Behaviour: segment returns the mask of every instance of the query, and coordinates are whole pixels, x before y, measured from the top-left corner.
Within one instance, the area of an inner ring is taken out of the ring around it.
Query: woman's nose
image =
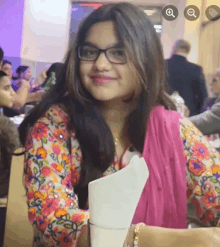
[[[101,52],[95,62],[95,64],[96,68],[100,71],[109,70],[112,68],[112,64],[107,58],[104,52],[102,54]]]
[[[14,92],[13,88],[11,88],[11,95],[14,96],[15,94],[15,90]]]

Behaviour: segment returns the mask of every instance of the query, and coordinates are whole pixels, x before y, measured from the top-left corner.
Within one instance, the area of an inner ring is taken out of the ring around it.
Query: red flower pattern
[[[67,140],[67,132],[63,131],[65,130],[61,128],[57,129],[54,131],[54,136],[58,141],[60,144]]]
[[[33,131],[33,137],[31,138],[38,140],[36,141],[40,141],[43,138],[47,138],[47,134],[49,130],[49,129],[45,123],[43,123],[39,122],[41,123],[36,123],[35,127]]]
[[[48,226],[48,222],[47,218],[46,218],[42,216],[38,216],[36,220],[37,220],[37,225],[38,229],[43,230],[41,231],[45,231]]]
[[[31,132],[28,132],[27,136],[26,141],[25,147],[27,151],[31,149],[33,146],[33,141],[32,137]]]
[[[70,233],[66,230],[63,230],[60,237],[59,238],[60,246],[65,247],[72,247],[73,245],[73,239],[71,235],[68,234]]]
[[[214,191],[208,191],[210,192],[206,192],[204,196],[202,197],[202,201],[204,202],[206,207],[209,208],[217,205],[217,200],[216,195]]]
[[[41,174],[45,177],[51,176],[50,175],[52,171],[50,167],[43,167],[41,171]]]
[[[72,186],[71,181],[71,175],[69,174],[68,176],[63,179],[62,183],[67,189],[71,189]]]
[[[52,213],[56,210],[59,209],[60,205],[59,207],[59,199],[47,199],[43,201],[42,204],[42,214],[46,217]]]
[[[194,153],[193,151],[193,156],[198,158],[200,160],[209,159],[210,157],[210,155],[208,149],[204,143],[202,143],[196,142],[193,147]]]
[[[188,164],[190,172],[192,172],[195,176],[199,176],[206,170],[205,167],[202,162],[198,161],[196,158],[192,158],[189,160],[189,164]]]

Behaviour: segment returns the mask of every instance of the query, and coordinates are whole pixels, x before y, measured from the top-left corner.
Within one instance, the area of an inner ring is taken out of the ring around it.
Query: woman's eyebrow
[[[118,43],[114,43],[112,44],[107,46],[106,49],[110,48],[114,48],[112,47],[117,48],[122,48],[123,47],[122,43],[116,42]],[[92,46],[98,48],[100,48],[95,44],[91,42],[87,41],[86,41],[85,43],[84,41],[84,45]]]

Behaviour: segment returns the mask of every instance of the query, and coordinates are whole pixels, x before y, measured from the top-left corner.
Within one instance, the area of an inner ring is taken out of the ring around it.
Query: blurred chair
[[[28,219],[28,208],[26,202],[25,190],[23,184],[24,157],[23,155],[21,156],[13,156],[12,161],[11,167],[9,188],[7,208],[5,230],[4,243],[3,247],[14,247],[12,246],[21,247],[30,247],[32,246],[34,234],[33,233],[33,228]],[[23,150],[19,149],[15,152],[20,152]]]

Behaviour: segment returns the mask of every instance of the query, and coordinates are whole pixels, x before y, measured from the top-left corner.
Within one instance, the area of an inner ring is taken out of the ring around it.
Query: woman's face
[[[3,71],[8,75],[10,80],[12,79],[12,68],[11,64],[7,63],[3,65],[2,70]]]
[[[22,73],[21,74],[20,78],[23,79],[28,80],[26,81],[30,81],[31,77],[32,77],[31,73],[31,69],[30,68],[26,68],[28,69]]]
[[[211,87],[212,85],[212,90],[217,96],[220,95],[220,72],[219,72],[215,74],[213,78],[212,84]]]
[[[11,82],[8,76],[5,76],[0,79],[0,107],[6,107],[11,108],[13,105],[13,97],[15,93],[11,86]]]
[[[137,84],[135,82],[135,78],[134,73],[128,63],[120,64],[111,63],[106,57],[105,53],[101,52],[95,61],[86,61],[80,60],[80,65],[79,69],[81,81],[88,92],[97,100],[105,102],[107,101],[128,99],[134,92],[137,88]],[[93,25],[88,32],[87,36],[85,40],[86,45],[91,45],[94,47],[101,49],[105,49],[113,47],[120,45],[115,30],[113,22],[109,21],[98,23]]]

